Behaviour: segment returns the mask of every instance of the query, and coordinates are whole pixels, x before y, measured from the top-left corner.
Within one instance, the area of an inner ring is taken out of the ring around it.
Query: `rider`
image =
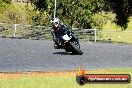
[[[57,49],[61,48],[60,45],[59,38],[60,40],[59,36],[60,38],[63,34],[64,35],[65,32],[70,33],[70,31],[68,27],[61,22],[60,22],[59,18],[55,18],[53,19],[55,20],[51,21],[52,25],[51,33],[53,38],[54,43],[55,41],[55,47],[54,45],[55,49]]]

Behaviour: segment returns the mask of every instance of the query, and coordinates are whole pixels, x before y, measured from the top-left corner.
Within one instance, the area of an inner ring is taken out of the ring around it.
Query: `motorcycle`
[[[66,52],[72,52],[72,54],[82,55],[83,53],[81,49],[80,50],[80,45],[78,39],[74,37],[76,36],[73,36],[73,32],[67,33],[66,31],[63,35],[58,37],[59,45],[60,48],[58,49],[65,49]],[[58,45],[54,44],[54,48],[55,47]]]

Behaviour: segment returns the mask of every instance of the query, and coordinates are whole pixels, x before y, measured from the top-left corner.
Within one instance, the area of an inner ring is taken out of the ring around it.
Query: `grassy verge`
[[[87,84],[83,86],[78,85],[76,82],[75,77],[77,72],[76,71],[72,71],[70,72],[33,72],[17,73],[0,73],[0,88],[132,88],[132,83],[126,84]],[[125,68],[121,69],[104,69],[90,70],[86,72],[89,74],[128,74],[132,75],[132,68]]]
[[[100,40],[106,42],[119,43],[132,43],[132,31],[114,31],[108,30],[110,31],[102,31],[98,32],[101,34],[97,36],[97,40]]]
[[[108,21],[107,22],[103,27],[103,30],[117,30],[117,31],[121,30],[121,28],[111,21],[110,20]],[[132,22],[132,17],[129,18],[128,27],[125,29],[130,31],[131,29],[132,31],[132,24],[131,26]],[[114,15],[109,13],[108,16],[109,14],[114,21],[114,19],[115,16]]]

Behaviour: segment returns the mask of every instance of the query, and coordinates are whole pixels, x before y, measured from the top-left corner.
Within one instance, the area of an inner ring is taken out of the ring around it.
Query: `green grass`
[[[121,30],[121,27],[118,26],[113,22],[115,20],[115,14],[111,13],[110,11],[108,14],[105,14],[105,16],[108,16],[111,19],[107,20],[106,24],[103,26],[103,30],[116,30],[116,31],[120,31]],[[126,30],[129,30],[129,31],[132,30],[132,17],[129,18],[128,27],[126,28]],[[103,15],[104,15],[104,14]]]
[[[108,41],[112,42],[115,43],[113,42],[118,43],[132,43],[132,31],[101,31],[98,33],[102,34],[97,36],[97,40]]]
[[[60,75],[60,77],[58,72],[58,75],[51,75],[47,76],[49,75],[37,76],[23,76],[19,78],[4,79],[0,79],[0,88],[132,88],[132,83],[126,84],[86,84],[83,86],[78,85],[76,82],[75,78],[76,72],[74,76],[70,75]],[[92,73],[98,74],[96,73],[101,74],[117,74],[115,73],[120,74],[128,74],[132,75],[132,68],[126,68],[120,69],[116,68],[114,69],[104,69],[90,70],[86,73],[91,74]]]
[[[103,26],[103,30],[117,30],[117,31],[121,30],[121,28],[111,21],[109,21]],[[128,28],[127,26],[126,30],[131,30],[132,32],[132,17],[130,17],[130,22],[128,24]]]
[[[124,31],[121,30],[121,27],[118,26],[114,23],[113,22],[115,18],[115,15],[111,13],[109,13],[105,15],[108,16],[112,19],[110,21],[109,19],[105,25],[104,25],[102,30],[99,32],[101,34],[97,36],[97,40],[100,40],[106,42],[107,40],[107,42],[122,43],[132,43],[132,17],[129,18],[129,21],[127,29]]]

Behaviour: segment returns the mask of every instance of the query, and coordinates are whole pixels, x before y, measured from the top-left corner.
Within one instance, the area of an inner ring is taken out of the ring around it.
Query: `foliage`
[[[0,0],[0,4],[1,3],[11,4],[11,0]]]
[[[3,12],[7,7],[7,3],[6,3],[2,0],[0,0],[0,13],[4,13]]]
[[[92,28],[94,25],[94,19],[93,21],[92,17],[94,14],[95,13],[101,10],[103,6],[103,0],[58,0],[57,3],[57,17],[61,18],[64,22],[71,26],[76,26],[74,25],[75,23],[77,27],[84,28]],[[48,10],[50,15],[52,16],[51,18],[53,17],[54,5],[54,0],[49,0],[47,1],[48,5],[49,6],[45,5],[42,5],[38,3],[37,2],[40,2],[38,1],[33,0],[32,2],[33,2],[32,4],[35,6],[35,9],[42,11],[42,9],[44,10]],[[34,3],[35,1],[36,3],[34,5]]]
[[[47,12],[45,11],[46,12],[42,12],[34,10],[34,9],[31,5],[30,3],[26,4],[22,3],[16,3],[8,4],[4,2],[0,4],[1,8],[0,6],[0,22],[2,22],[12,24],[16,24],[14,23],[19,24],[25,24],[40,25],[49,25],[49,16]]]
[[[131,0],[58,0],[57,3],[57,16],[61,17],[62,19],[68,21],[66,22],[72,26],[76,21],[79,25],[78,24],[79,28],[81,26],[84,28],[92,28],[95,24],[94,20],[92,18],[93,15],[98,12],[103,10],[108,11],[114,11],[112,12],[116,13],[115,22],[117,25],[121,26],[122,30],[126,29],[127,27],[127,23],[129,22],[129,18],[132,14],[132,4]],[[36,9],[41,10],[48,10],[46,9],[50,8],[50,13],[53,13],[54,7],[54,0],[44,0],[42,1],[46,3],[44,5],[40,4],[41,2],[41,0],[35,1],[37,0],[33,0],[33,3],[36,8]]]
[[[5,1],[1,0],[0,1],[0,22],[5,22],[6,18],[5,14],[4,13],[6,9],[11,5]]]
[[[95,13],[99,12],[103,7],[103,1],[101,0],[88,0],[90,1],[85,0],[81,0],[79,4],[79,6],[78,11],[80,9],[79,13],[78,14],[78,19],[77,19],[80,24],[81,27],[81,24],[83,28],[92,28],[98,25],[95,24],[98,24],[95,22],[97,21],[92,18],[93,17]]]
[[[43,11],[47,9],[48,5],[47,0],[31,0],[31,2],[35,9],[38,9],[39,11]]]
[[[30,5],[26,5],[25,8],[26,6],[27,15],[28,13],[28,18],[30,22],[30,24],[37,25],[49,25],[49,15],[46,11],[42,12],[37,11],[33,9]]]
[[[73,0],[66,0],[68,1],[64,0],[62,0],[58,2],[58,7],[57,11],[58,13],[57,15],[61,16],[65,16],[62,18],[66,19],[70,19],[69,24],[70,25],[72,26],[76,22],[77,27],[82,28],[93,28],[94,25],[95,27],[94,20],[92,18],[94,14],[95,13],[100,10],[103,6],[102,0],[98,0],[100,1],[96,0],[77,0],[71,1]],[[98,1],[98,3],[96,2]]]
[[[114,22],[122,28],[122,30],[124,30],[128,27],[128,23],[130,19],[130,16],[132,16],[132,4],[131,0],[57,0],[57,11],[56,16],[61,18],[66,24],[71,26],[72,27],[87,28],[97,28],[102,29],[102,27],[106,22],[110,18],[99,15],[101,16],[99,18],[95,19],[96,17],[95,15],[104,11],[110,12],[111,11],[116,14]],[[31,9],[26,10],[22,12],[23,11],[18,8],[20,7],[15,7],[12,5],[10,5],[11,1],[12,0],[0,0],[0,16],[1,22],[16,23],[31,23],[35,25],[49,25],[50,23],[49,18],[53,18],[54,6],[54,0],[31,0],[32,5],[35,10]]]
[[[108,6],[110,10],[111,9],[115,14],[116,12],[116,16],[115,19],[116,17],[115,23],[120,26],[121,26],[122,30],[125,30],[127,28],[129,20],[129,17],[132,16],[132,1],[130,0],[105,0],[106,2],[107,8]]]
[[[16,23],[27,23],[27,19],[28,21],[26,11],[24,10],[25,9],[19,6],[18,7],[12,4],[9,5],[6,5],[6,8],[3,8],[3,12],[1,13],[0,14],[0,20],[1,22],[10,23],[10,24],[13,23],[13,24]]]
[[[0,0],[0,14],[3,13],[3,12],[8,6],[11,2],[11,0]]]
[[[19,9],[14,8],[14,6],[9,6],[5,11],[4,13],[7,18],[8,22],[5,23],[19,23],[20,22],[20,18],[21,14],[18,10]]]
[[[102,30],[105,25],[108,21],[113,21],[112,17],[110,17],[110,13],[107,13],[103,11],[101,12],[101,11],[92,16],[93,21],[94,20],[93,24],[94,22],[93,28],[95,28],[101,30]]]

